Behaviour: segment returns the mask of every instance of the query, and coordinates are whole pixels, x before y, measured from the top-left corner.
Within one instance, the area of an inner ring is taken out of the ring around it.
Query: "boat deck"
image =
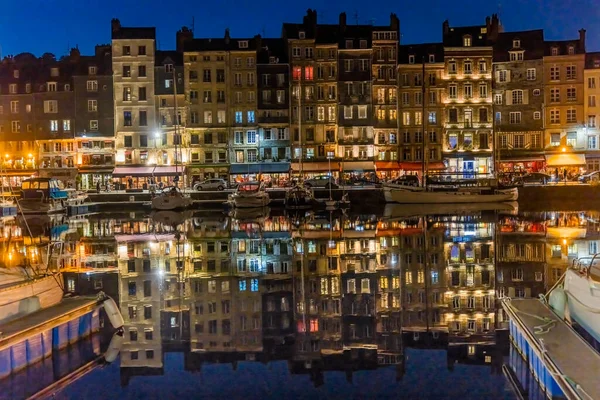
[[[10,346],[24,339],[33,334],[50,329],[72,319],[87,313],[95,308],[97,301],[95,297],[75,297],[73,298],[65,298],[57,305],[44,309],[38,311],[18,319],[0,325],[0,350]]]
[[[516,318],[520,324],[528,331],[529,335],[537,340],[537,344],[543,343],[542,348],[546,348],[548,358],[556,365],[561,373],[580,386],[590,398],[600,399],[600,379],[598,379],[598,371],[600,371],[600,355],[565,322],[555,314],[543,303],[537,299],[513,299],[509,302],[503,302],[503,306],[512,318]],[[554,326],[547,333],[541,334],[535,334],[535,328],[546,323],[525,313],[556,321]],[[574,389],[583,399],[588,398],[585,394]]]

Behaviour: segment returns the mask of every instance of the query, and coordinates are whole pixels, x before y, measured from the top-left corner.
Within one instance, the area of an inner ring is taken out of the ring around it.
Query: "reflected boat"
[[[151,213],[151,217],[154,221],[165,225],[172,226],[176,226],[184,223],[188,219],[192,217],[193,213],[190,209],[182,212],[178,211],[154,211]]]
[[[270,207],[255,207],[253,208],[238,208],[231,210],[229,214],[231,218],[242,220],[256,220],[265,218],[269,216],[270,211]]]

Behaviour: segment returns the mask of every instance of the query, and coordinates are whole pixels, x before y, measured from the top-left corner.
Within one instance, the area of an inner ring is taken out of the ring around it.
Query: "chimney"
[[[339,14],[339,26],[341,31],[344,32],[346,28],[347,18],[345,11]]]
[[[182,53],[184,50],[184,44],[189,41],[193,39],[193,34],[192,30],[185,26],[183,26],[176,34],[176,51]]]
[[[390,18],[390,26],[391,30],[398,32],[399,32],[399,19],[395,13],[391,13]]]
[[[443,35],[447,35],[449,32],[449,21],[447,20],[446,19],[443,23]]]
[[[580,51],[585,52],[586,33],[586,30],[584,29],[580,29],[579,32],[579,37]]]
[[[311,11],[311,26],[313,29],[313,33],[316,34],[317,24],[317,13],[316,9]]]
[[[113,18],[111,21],[111,25],[112,33],[116,33],[116,32],[120,31],[121,27],[120,20],[116,18]]]
[[[486,20],[485,24],[487,29],[489,30],[490,28],[490,16],[486,16]]]
[[[496,41],[499,33],[500,33],[501,27],[499,19],[497,14],[492,14],[491,21],[488,27],[487,39],[492,43]],[[486,17],[486,21],[487,23],[487,19]]]
[[[257,52],[261,51],[262,47],[262,38],[260,34],[257,35],[256,34],[254,38],[256,43],[255,47],[257,51]]]
[[[74,62],[78,62],[80,58],[80,51],[77,49],[79,48],[71,48],[69,56],[69,61]]]
[[[230,32],[229,28],[226,28],[225,32],[225,36],[224,39],[226,44],[229,44],[230,42]]]

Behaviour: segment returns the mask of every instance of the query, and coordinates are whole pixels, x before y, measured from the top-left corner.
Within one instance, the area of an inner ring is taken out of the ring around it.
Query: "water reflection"
[[[489,365],[490,372],[500,373],[503,349],[498,345],[497,332],[505,330],[508,322],[496,303],[499,296],[535,297],[552,285],[574,258],[598,252],[599,218],[598,212],[549,212],[514,215],[490,211],[401,216],[376,214],[308,213],[288,215],[281,211],[268,210],[259,216],[231,216],[216,211],[182,215],[173,213],[148,215],[128,213],[46,221],[35,227],[36,235],[27,235],[18,220],[3,227],[3,242],[11,252],[27,254],[35,243],[63,238],[65,251],[58,265],[63,268],[67,291],[82,294],[103,290],[118,300],[125,320],[124,339],[120,357],[121,384],[127,385],[133,376],[164,374],[166,352],[183,350],[185,369],[199,371],[204,363],[286,360],[292,373],[309,374],[315,386],[323,384],[323,371],[343,371],[350,382],[355,371],[391,366],[398,381],[402,379],[410,363],[407,349],[444,349],[449,370],[460,364]]]

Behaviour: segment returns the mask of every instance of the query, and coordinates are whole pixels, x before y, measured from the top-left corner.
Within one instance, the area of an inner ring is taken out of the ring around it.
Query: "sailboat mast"
[[[427,157],[426,134],[426,123],[427,119],[425,105],[426,100],[425,71],[425,56],[423,56],[422,59],[422,115],[421,121],[423,129],[422,130],[422,185],[425,189],[426,185],[426,173],[428,173],[426,167]]]
[[[301,129],[302,111],[301,103],[302,93],[302,88],[301,84],[302,76],[302,71],[300,71],[298,85],[298,131],[299,133],[298,137],[300,148],[300,157],[299,161],[300,165],[300,175],[299,180],[303,180],[303,156],[302,133]]]

